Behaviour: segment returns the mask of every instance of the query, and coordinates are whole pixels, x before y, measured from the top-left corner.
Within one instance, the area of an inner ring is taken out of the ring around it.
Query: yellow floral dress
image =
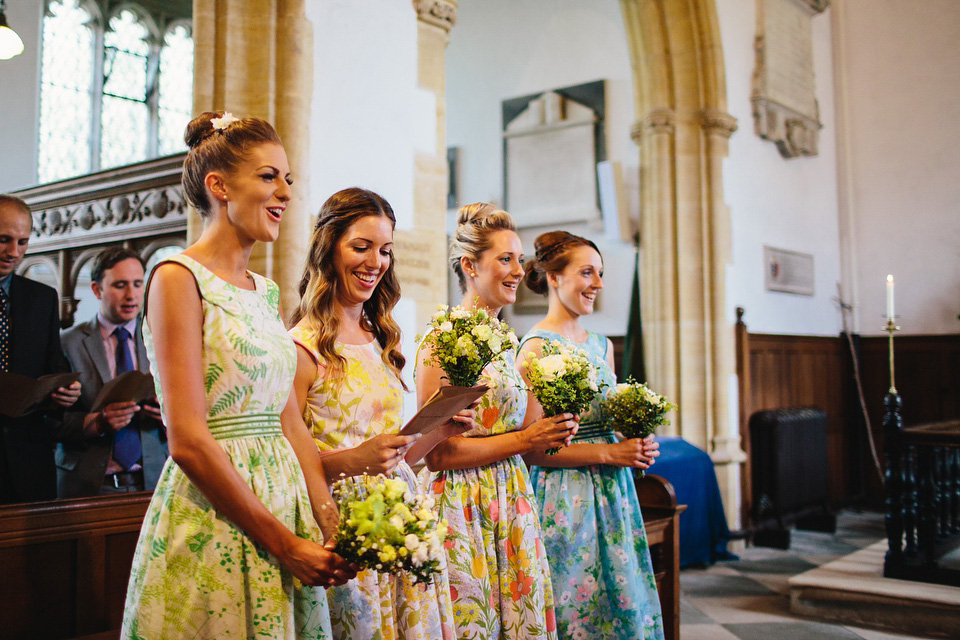
[[[295,340],[314,356],[321,372],[310,387],[303,417],[321,452],[352,448],[382,433],[396,434],[402,426],[403,406],[403,390],[400,381],[381,359],[382,349],[376,341],[359,345],[337,343],[336,348],[347,361],[346,375],[340,387],[335,389],[322,374],[325,370],[312,333],[303,323],[289,331]],[[334,637],[358,640],[433,640],[454,638],[453,615],[446,573],[441,571],[426,588],[415,586],[406,574],[392,575],[371,571],[363,571],[345,585],[327,590]],[[395,473],[415,491],[419,490],[414,473],[405,462],[400,462]]]
[[[526,466],[520,456],[516,455],[481,467],[433,472],[423,469],[423,481],[435,496],[443,518],[447,519],[451,536],[444,545],[447,551],[447,566],[458,636],[462,640],[520,640],[553,639],[557,637],[553,594],[548,564],[542,541],[540,522]],[[463,435],[480,438],[506,433],[521,428],[526,406],[526,394],[523,390],[523,381],[515,368],[515,352],[509,351],[485,369],[479,382],[492,387],[481,399],[475,418],[480,427]]]

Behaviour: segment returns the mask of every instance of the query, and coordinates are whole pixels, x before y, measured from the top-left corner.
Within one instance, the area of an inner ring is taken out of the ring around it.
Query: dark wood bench
[[[686,505],[678,505],[676,494],[671,484],[662,477],[649,473],[642,476],[638,471],[635,475],[637,493],[643,516],[662,610],[665,640],[679,640],[680,615],[679,566],[679,514],[686,509]]]
[[[146,492],[133,494],[64,500],[39,503],[0,506],[0,565],[4,573],[0,585],[0,627],[4,638],[39,638],[60,639],[90,636],[117,637],[122,618],[127,582],[137,539],[150,497]]]
[[[117,637],[122,617],[127,580],[137,539],[150,496],[145,493],[18,505],[0,506],[0,564],[4,574],[0,584],[0,626],[6,639],[31,638],[106,640]],[[666,640],[677,640],[679,636],[679,546],[678,519],[685,506],[677,504],[675,492],[669,482],[654,474],[636,475],[637,492],[642,509],[662,607]]]

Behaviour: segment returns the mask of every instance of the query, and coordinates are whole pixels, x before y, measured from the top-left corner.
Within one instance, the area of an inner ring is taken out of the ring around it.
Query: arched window
[[[167,14],[152,13],[135,3],[119,3],[108,0],[46,0],[42,45],[38,177],[42,183],[183,151],[182,133],[192,110],[193,42],[189,18],[190,2],[178,1],[148,4],[152,7],[162,6]]]

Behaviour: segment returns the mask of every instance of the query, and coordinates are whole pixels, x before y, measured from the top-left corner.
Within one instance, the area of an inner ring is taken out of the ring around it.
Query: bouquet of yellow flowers
[[[669,402],[662,396],[649,389],[645,384],[638,383],[631,377],[624,383],[617,384],[601,403],[601,414],[606,423],[611,429],[619,431],[627,438],[644,438],[653,433],[658,426],[671,424],[664,418],[667,412],[678,407],[674,404]]]
[[[525,368],[530,390],[543,408],[545,417],[555,416],[566,412],[578,414],[585,410],[605,385],[599,382],[599,377],[596,367],[591,363],[587,354],[581,349],[563,344],[557,341],[549,341],[544,345],[540,358],[529,352],[521,366]],[[546,453],[555,454],[559,449],[550,449]]]
[[[403,571],[410,573],[415,584],[431,581],[434,574],[439,572],[444,551],[442,546],[447,528],[446,521],[438,521],[433,498],[423,495],[412,495],[404,481],[380,475],[374,476],[363,475],[341,478],[332,485],[331,492],[340,509],[334,552],[365,569],[394,574]]]
[[[476,384],[484,368],[502,353],[518,346],[516,336],[507,324],[490,315],[486,310],[479,308],[468,310],[458,306],[451,309],[446,305],[440,305],[432,319],[422,344],[432,346],[432,353],[424,360],[424,364],[435,364],[441,368],[452,386],[472,387]]]

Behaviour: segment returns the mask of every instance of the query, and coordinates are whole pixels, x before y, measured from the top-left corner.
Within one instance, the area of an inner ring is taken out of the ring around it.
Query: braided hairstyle
[[[547,274],[563,271],[569,263],[571,250],[581,246],[589,246],[602,256],[595,243],[588,239],[563,231],[558,230],[544,233],[539,235],[534,242],[535,256],[524,265],[525,272],[524,281],[527,287],[536,294],[547,295],[548,289]]]

